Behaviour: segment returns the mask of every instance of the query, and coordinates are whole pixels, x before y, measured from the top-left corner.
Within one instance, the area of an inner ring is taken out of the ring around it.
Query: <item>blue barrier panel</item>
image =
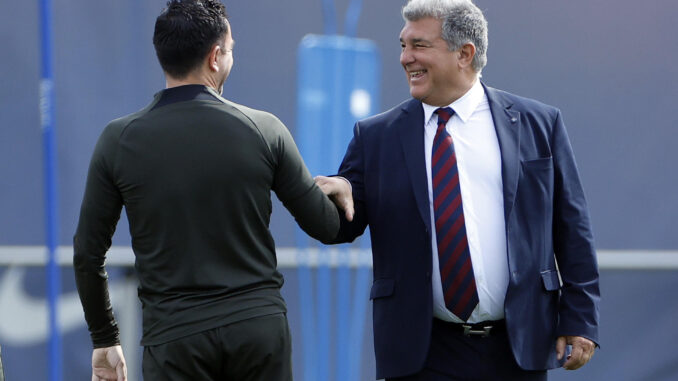
[[[298,53],[298,122],[296,139],[303,157],[312,175],[324,175],[336,173],[346,148],[352,137],[352,127],[356,121],[376,113],[379,102],[380,63],[376,45],[369,40],[333,35],[329,36],[308,35],[301,41]],[[360,268],[354,282],[353,297],[351,297],[351,277],[348,246],[339,247],[337,277],[333,283],[328,248],[319,248],[315,288],[308,260],[309,240],[298,229],[297,242],[299,249],[299,290],[303,326],[302,335],[304,365],[303,380],[355,379],[352,374],[358,375],[361,352],[359,346],[364,328],[364,317],[367,300],[368,267]],[[337,285],[336,298],[332,297],[332,283]],[[335,362],[331,363],[333,351]],[[314,299],[313,290],[317,293]]]
[[[308,35],[301,41],[299,49],[297,140],[302,154],[312,174],[324,174],[336,172],[348,144],[352,136],[352,127],[355,121],[376,113],[379,100],[379,88],[380,66],[376,45],[370,40],[351,38],[343,36],[330,36]]]

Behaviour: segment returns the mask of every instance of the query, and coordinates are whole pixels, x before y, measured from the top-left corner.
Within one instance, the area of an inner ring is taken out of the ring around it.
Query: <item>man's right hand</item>
[[[127,371],[125,359],[120,345],[101,348],[94,348],[92,355],[92,381],[127,381]]]
[[[329,196],[332,201],[341,209],[345,212],[345,216],[348,221],[352,221],[354,214],[354,204],[352,195],[352,191],[350,183],[347,179],[340,177],[336,177],[316,176],[314,179],[316,183],[325,194]]]

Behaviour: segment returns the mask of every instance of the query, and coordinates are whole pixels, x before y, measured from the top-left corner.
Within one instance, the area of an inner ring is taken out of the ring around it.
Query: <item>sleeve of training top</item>
[[[99,138],[90,163],[84,196],[81,207],[80,216],[74,240],[74,259],[75,280],[94,348],[105,347],[119,344],[119,334],[109,297],[106,272],[104,266],[106,253],[110,246],[120,214],[123,203],[122,198],[113,180],[113,166],[118,138],[116,131],[110,124]]]
[[[268,143],[277,162],[274,178],[273,189],[280,200],[293,216],[301,228],[312,237],[324,243],[331,241],[336,237],[339,227],[339,214],[335,205],[322,191],[315,183],[301,156],[297,147],[291,135],[283,123],[271,115],[271,122],[276,132],[274,140]]]

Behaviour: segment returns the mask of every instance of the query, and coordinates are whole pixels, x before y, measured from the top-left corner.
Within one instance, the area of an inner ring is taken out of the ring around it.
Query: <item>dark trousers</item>
[[[273,380],[292,381],[291,341],[288,323],[286,315],[281,313],[242,321],[182,338],[165,344],[144,347],[142,368],[144,381],[264,381]]]
[[[527,371],[520,368],[514,359],[505,329],[498,329],[489,336],[485,337],[464,335],[460,330],[456,329],[449,323],[434,319],[430,349],[423,370],[416,374],[405,377],[387,379],[391,381],[547,381],[547,371]]]

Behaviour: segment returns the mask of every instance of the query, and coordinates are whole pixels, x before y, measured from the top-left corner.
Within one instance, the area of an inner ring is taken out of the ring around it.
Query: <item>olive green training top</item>
[[[339,228],[338,210],[314,183],[288,130],[274,115],[227,101],[211,88],[200,85],[188,85],[163,90],[155,95],[153,102],[141,111],[113,121],[103,130],[92,156],[74,244],[74,261],[76,282],[94,346],[103,347],[119,344],[118,331],[109,300],[104,262],[123,204],[128,217],[143,313],[143,345],[161,344],[181,337],[246,319],[286,311],[285,304],[279,292],[284,280],[277,268],[274,240],[269,230],[272,189],[307,234],[321,241],[333,240]]]

